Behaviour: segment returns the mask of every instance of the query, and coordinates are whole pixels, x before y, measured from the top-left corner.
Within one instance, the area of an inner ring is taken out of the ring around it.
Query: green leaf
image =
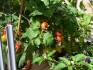
[[[93,69],[93,65],[90,64],[82,61],[77,64],[79,65],[86,65],[84,66],[88,67],[89,70],[92,70]]]
[[[52,33],[48,32],[44,34],[43,39],[43,43],[47,46],[52,45],[54,39]]]
[[[24,52],[21,57],[19,61],[18,67],[24,66],[22,65],[25,63],[26,57],[26,53]]]
[[[72,66],[68,66],[68,70],[73,70],[73,67]]]
[[[40,31],[38,30],[34,30],[30,29],[29,34],[29,38],[31,39],[37,37],[40,33]]]
[[[33,63],[37,63],[40,64],[44,59],[42,56],[41,57],[37,57],[33,59]]]
[[[73,56],[71,56],[72,61],[75,61],[75,57]]]
[[[84,28],[89,26],[89,24],[91,20],[91,17],[93,17],[88,14],[84,14],[81,20],[81,24]]]
[[[48,57],[46,58],[50,61],[54,59],[52,57]]]
[[[33,16],[39,15],[43,15],[41,14],[43,13],[37,10],[34,11],[30,14]]]
[[[51,63],[50,70],[54,70],[56,64],[55,63]]]
[[[40,38],[36,38],[35,41],[35,45],[39,46],[41,43]]]
[[[44,3],[47,7],[49,4],[49,0],[42,0],[40,1],[44,2]]]
[[[54,50],[48,54],[48,57],[50,57],[57,51]]]
[[[78,61],[76,62],[81,61],[87,57],[83,54],[77,54],[75,57],[75,61]]]
[[[93,61],[91,61],[90,64],[93,65]]]
[[[17,21],[18,20],[18,16],[17,16],[14,14],[12,14],[12,19]]]
[[[27,29],[29,30],[23,35],[29,38],[31,41],[34,37],[35,39],[40,33],[41,32],[37,29],[33,30],[32,28]]]
[[[54,3],[52,4],[60,3],[62,1],[60,0],[50,0],[50,2]]]
[[[28,37],[28,31],[26,31],[22,36],[22,38]]]
[[[68,65],[71,65],[70,61],[67,59],[63,57],[58,58],[61,59],[59,60]]]
[[[5,64],[7,64],[7,51],[9,51],[5,48],[7,47],[6,44],[2,43],[2,51],[3,53],[2,54],[4,59],[3,59]]]
[[[28,44],[26,43],[24,43],[24,52],[27,50],[28,46]]]
[[[61,70],[67,66],[63,63],[60,63],[56,65],[54,69],[55,70]]]
[[[2,43],[2,49],[6,49],[6,44]]]
[[[37,18],[36,20],[32,19],[31,26],[32,29],[39,29],[40,27],[40,22]]]

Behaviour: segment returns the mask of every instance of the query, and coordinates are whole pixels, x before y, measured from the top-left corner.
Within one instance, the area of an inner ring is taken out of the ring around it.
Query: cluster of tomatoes
[[[61,32],[57,31],[56,33],[55,31],[55,38],[56,42],[62,42],[63,40],[63,36]],[[46,31],[49,27],[49,26],[48,22],[44,21],[41,23],[41,27],[40,27],[42,31]],[[2,32],[2,37],[1,35],[2,42],[6,42],[7,40],[6,30],[5,28]],[[15,46],[16,50],[20,49],[21,46],[19,42],[17,41],[16,40]]]
[[[5,28],[2,32],[1,39],[3,43],[7,42],[7,37],[6,30]],[[20,44],[18,41],[16,41],[15,46],[16,50],[20,49],[21,45]]]
[[[63,36],[61,32],[60,31],[56,31],[58,32],[55,32],[55,38],[56,42],[62,42],[63,40]],[[47,30],[49,26],[48,22],[43,22],[42,21],[41,26],[42,31],[43,31]]]

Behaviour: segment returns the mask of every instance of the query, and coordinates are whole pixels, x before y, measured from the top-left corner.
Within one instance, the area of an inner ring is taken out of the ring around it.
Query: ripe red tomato
[[[56,32],[57,33],[54,35],[59,36],[61,37],[62,36],[61,32]]]
[[[64,38],[62,34],[60,33],[62,32],[57,31],[55,34],[55,40],[58,42],[63,42]]]
[[[63,39],[59,36],[56,36],[55,39],[57,42],[61,42],[62,40]]]
[[[41,29],[44,30],[48,29],[49,26],[47,22],[43,22],[41,25]]]
[[[20,46],[19,42],[16,42],[15,47],[17,51],[20,47]]]

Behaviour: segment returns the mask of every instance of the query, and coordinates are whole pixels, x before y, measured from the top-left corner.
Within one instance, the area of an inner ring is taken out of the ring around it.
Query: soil
[[[31,69],[32,70],[49,70],[49,66],[48,62],[43,62],[43,63],[39,65],[35,64],[34,63]]]

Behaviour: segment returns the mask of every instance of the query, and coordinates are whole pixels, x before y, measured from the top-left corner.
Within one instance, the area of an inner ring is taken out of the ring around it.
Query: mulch
[[[47,61],[45,62],[43,62],[43,63],[39,65],[37,64],[33,64],[31,70],[49,70],[49,65]]]

